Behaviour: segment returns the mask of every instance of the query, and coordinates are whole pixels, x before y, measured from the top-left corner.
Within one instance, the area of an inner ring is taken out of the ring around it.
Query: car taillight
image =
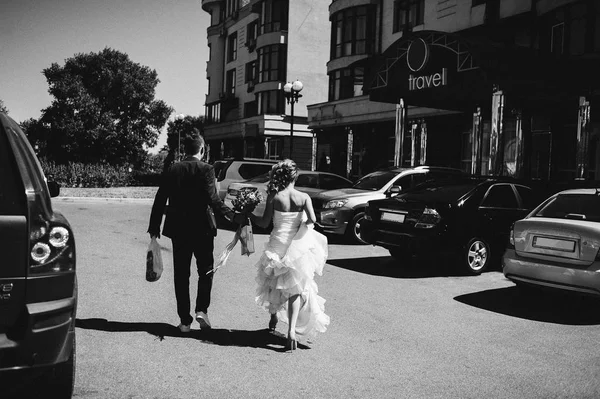
[[[441,217],[438,212],[434,209],[427,207],[426,206],[421,216],[415,225],[415,228],[420,228],[427,229],[435,227],[441,220]]]
[[[44,226],[38,226],[33,229],[30,236],[31,241],[30,262],[30,272],[35,274],[72,271],[75,267],[75,251],[73,237],[68,227],[61,225],[49,225],[48,227]]]
[[[513,249],[515,248],[514,233],[514,227],[515,226],[511,227],[509,234],[509,242],[507,248],[509,249]]]

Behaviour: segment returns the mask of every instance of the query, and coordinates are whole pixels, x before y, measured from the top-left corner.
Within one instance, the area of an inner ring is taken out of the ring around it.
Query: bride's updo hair
[[[293,160],[289,159],[284,160],[279,162],[273,166],[270,172],[270,177],[269,181],[267,185],[267,191],[270,193],[276,193],[286,188],[288,185],[296,180],[298,176],[298,169],[296,164]]]

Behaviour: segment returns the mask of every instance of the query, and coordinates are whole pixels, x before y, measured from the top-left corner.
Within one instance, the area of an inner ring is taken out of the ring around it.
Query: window
[[[247,27],[247,31],[246,40],[247,42],[251,41],[255,41],[258,35],[258,21],[254,21],[249,23]]]
[[[364,67],[356,67],[354,68],[349,68],[333,71],[329,76],[329,101],[333,101],[341,99],[350,98],[363,95],[364,73]]]
[[[237,59],[237,32],[235,32],[228,37],[227,48],[228,46],[227,58],[227,62],[229,62],[233,61]]]
[[[258,72],[259,82],[276,81],[281,81],[285,80],[285,65],[286,49],[285,45],[276,44],[264,47],[263,47],[258,50]]]
[[[269,159],[273,159],[275,160],[280,159],[280,155],[282,151],[282,147],[283,147],[281,139],[267,138],[267,158]]]
[[[318,188],[318,176],[315,174],[300,174],[297,179],[295,185],[295,186],[299,187],[314,188]]]
[[[244,103],[244,117],[247,118],[255,116],[259,115],[258,114],[258,103],[256,100],[254,101]]]
[[[236,14],[238,11],[238,0],[227,0],[226,8],[226,12],[227,16],[231,16]]]
[[[326,190],[331,190],[351,187],[352,183],[340,177],[334,175],[320,174],[319,177],[319,188]]]
[[[581,194],[562,194],[557,196],[544,205],[534,216],[536,217],[557,218],[571,218],[584,219],[589,221],[600,222],[600,199],[597,195]]]
[[[373,52],[375,40],[375,17],[374,8],[366,6],[360,6],[344,10],[332,15],[331,59],[352,55],[369,54]]]
[[[210,86],[211,80],[209,76],[207,79],[207,95],[210,95],[211,91],[211,84]]]
[[[243,179],[249,179],[268,172],[272,169],[272,165],[270,164],[242,163],[239,168],[238,172]]]
[[[587,8],[586,4],[573,4],[570,9],[570,25],[569,44],[568,46],[570,55],[581,55],[585,53],[586,47],[587,12]]]
[[[210,61],[212,57],[212,47],[210,42],[208,45],[208,61]]]
[[[257,94],[258,102],[258,112],[260,115],[269,114],[284,114],[284,99],[283,94],[281,90],[273,90],[262,92]]]
[[[235,95],[236,77],[236,70],[235,68],[228,71],[227,70],[226,77],[226,86],[225,91],[226,95]]]
[[[564,23],[560,23],[553,26],[551,32],[551,53],[558,55],[563,54],[564,44]]]
[[[261,34],[279,31],[288,29],[288,13],[289,5],[288,0],[265,0],[262,2],[261,15]]]
[[[396,0],[394,4],[394,14],[393,33],[405,30],[409,30],[418,25],[422,25],[424,22],[424,0]]]
[[[539,204],[539,201],[536,201],[535,194],[534,196],[533,190],[527,187],[519,185],[514,185],[518,193],[521,198],[523,208],[531,210],[532,209]]]
[[[481,205],[482,207],[495,208],[505,208],[514,209],[518,208],[518,203],[511,185],[507,184],[496,184],[491,187],[488,192]]]
[[[205,110],[205,119],[207,123],[218,123],[220,120],[220,103],[215,103],[217,104],[212,104],[206,105]]]
[[[247,63],[245,67],[245,82],[254,82],[256,79],[256,61],[250,61],[252,62]]]

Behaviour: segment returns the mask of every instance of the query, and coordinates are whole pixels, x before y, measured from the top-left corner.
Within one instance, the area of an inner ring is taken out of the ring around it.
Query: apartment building
[[[423,164],[456,167],[474,173],[545,179],[600,179],[600,112],[593,107],[600,102],[600,2],[595,0],[333,0],[329,6],[331,41],[326,69],[329,77],[328,101],[308,105],[308,126],[318,136],[317,157],[330,156],[335,172],[357,178],[377,168],[394,165],[414,166]]]
[[[248,157],[278,159],[292,157],[302,169],[312,169],[316,163],[316,138],[307,123],[307,105],[327,101],[328,80],[325,66],[328,59],[330,29],[328,3],[322,0],[202,0],[202,8],[210,14],[211,24],[207,31],[209,58],[206,69],[208,88],[205,103],[205,137],[210,147],[212,160],[230,157]],[[292,113],[292,105],[286,99],[283,88],[286,82],[301,81],[304,87]],[[293,154],[290,154],[290,143],[293,139]]]

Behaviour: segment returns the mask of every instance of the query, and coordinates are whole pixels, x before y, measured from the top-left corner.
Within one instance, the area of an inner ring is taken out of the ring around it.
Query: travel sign
[[[430,52],[429,46],[427,44],[423,39],[419,38],[411,42],[408,49],[407,56],[407,64],[410,70],[416,73],[422,71],[426,66],[429,60]],[[439,72],[427,75],[417,75],[409,74],[408,81],[408,87],[409,91],[421,90],[436,87],[448,85],[448,73],[447,68],[442,68]]]

